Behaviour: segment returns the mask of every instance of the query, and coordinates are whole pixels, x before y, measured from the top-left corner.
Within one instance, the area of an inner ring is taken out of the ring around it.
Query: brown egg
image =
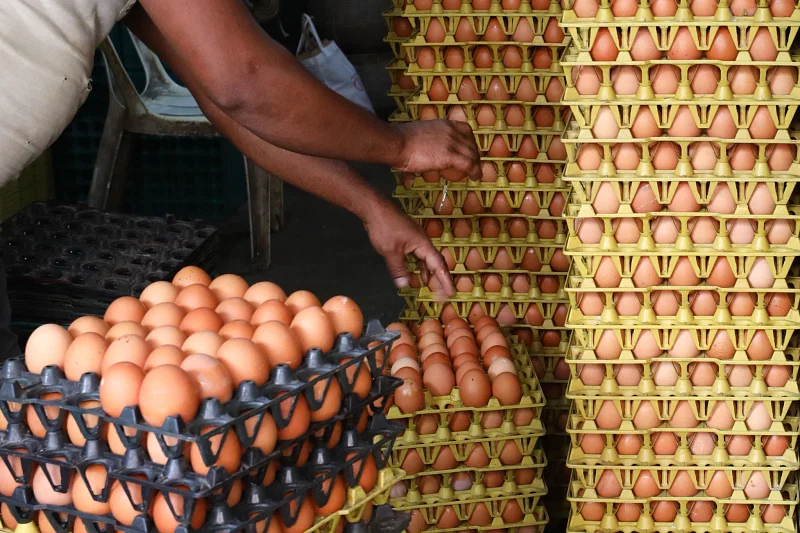
[[[169,415],[178,415],[186,422],[193,420],[199,406],[198,391],[198,384],[190,375],[179,367],[170,365],[163,365],[152,370],[144,377],[139,392],[139,406],[143,417],[147,423],[159,427]]]
[[[690,497],[695,496],[698,492],[691,477],[687,471],[679,471],[675,476],[668,490],[669,495],[675,497]]]
[[[602,474],[600,474],[595,487],[597,494],[602,498],[616,498],[622,493],[622,487],[617,479],[613,470],[602,470]]]
[[[547,23],[545,27],[544,35],[543,35],[545,43],[561,43],[564,39],[564,32],[560,29],[557,17],[551,17]],[[542,68],[535,65],[533,65],[537,68]]]
[[[141,320],[141,325],[149,331],[157,327],[168,325],[178,327],[185,316],[186,312],[182,309],[173,303],[165,302],[156,304],[149,308]],[[116,324],[108,333],[107,337],[113,333],[114,329],[124,324],[137,324],[134,322],[124,322]]]
[[[734,61],[738,55],[738,51],[729,31],[727,27],[720,27],[713,39],[710,47],[706,53],[708,59],[719,61]]]
[[[457,42],[474,42],[480,40],[474,30],[468,18],[465,17],[460,19],[455,32],[454,37]],[[457,67],[452,67],[448,65],[449,68],[459,68]],[[462,63],[463,61],[463,55],[462,57]]]
[[[230,429],[225,433],[217,434],[208,438],[211,452],[218,456],[215,462],[209,465],[205,464],[200,452],[199,444],[193,443],[190,447],[190,459],[193,470],[197,473],[203,475],[207,474],[211,467],[219,466],[224,468],[228,474],[233,474],[238,470],[241,463],[242,449],[238,438],[234,430]],[[201,433],[206,433],[214,429],[213,427],[202,428]]]
[[[289,327],[294,316],[291,310],[282,302],[276,299],[272,299],[264,302],[254,310],[249,320],[252,325],[257,326],[272,321],[278,321]]]
[[[145,339],[149,346],[154,349],[160,346],[167,345],[180,346],[181,347],[187,336],[176,327],[172,326],[160,326],[155,328],[147,335]]]
[[[777,133],[777,129],[771,116],[769,110],[766,106],[759,106],[754,116],[748,129],[752,138],[757,139],[773,139]]]
[[[158,531],[164,533],[174,533],[179,526],[179,524],[175,518],[175,514],[183,515],[185,511],[183,497],[174,493],[164,493],[158,492],[155,497],[152,508],[153,520]],[[193,513],[191,517],[190,524],[193,529],[200,528],[205,521],[207,510],[206,499],[197,499]],[[302,517],[298,517],[299,523]],[[170,501],[168,504],[167,499],[168,497]]]
[[[110,327],[110,326],[101,319],[93,316],[82,316],[71,323],[68,329],[69,333],[71,333],[73,337],[77,337],[85,333],[96,333],[104,337]]]
[[[84,373],[93,372],[97,374],[101,374],[102,362],[103,358],[108,347],[107,341],[100,335],[96,333],[88,332],[77,336],[65,352],[63,365],[66,378],[73,381],[77,381]]]
[[[139,323],[130,321],[126,321],[118,323],[109,329],[104,338],[109,342],[113,342],[123,336],[130,335],[137,336],[145,339],[149,331]]]
[[[250,321],[254,311],[253,306],[241,297],[233,297],[221,301],[215,310],[218,316],[226,323],[238,320]]]
[[[70,489],[76,510],[87,513],[100,515],[109,514],[111,510],[109,502],[99,502],[94,499],[94,495],[100,496],[108,483],[106,467],[99,464],[92,464],[87,467],[82,475],[74,475],[72,481]]]
[[[619,50],[613,36],[608,28],[600,28],[597,33],[594,40],[591,51],[591,56],[594,61],[615,61],[619,55]]]
[[[179,366],[185,357],[184,351],[173,345],[163,345],[154,349],[147,358],[143,370],[146,373],[158,366],[169,364]]]
[[[101,363],[101,374],[105,374],[109,367],[117,363],[126,361],[131,362],[143,369],[146,360],[151,351],[150,347],[144,339],[138,336],[132,335],[124,335],[110,344]]]
[[[243,298],[256,307],[271,299],[277,299],[284,303],[287,298],[285,293],[278,285],[271,282],[263,281],[251,286],[245,293]]]
[[[750,31],[755,31],[755,35],[750,45],[749,51],[752,61],[775,61],[777,57],[778,53],[772,37],[768,28],[763,27],[758,29],[754,28]]]
[[[223,324],[222,320],[211,308],[201,307],[188,312],[180,324],[179,329],[188,335],[201,331],[207,331],[218,332],[221,328]]]
[[[104,316],[104,321],[112,326],[120,322],[129,321],[140,323],[146,312],[146,306],[137,299],[129,296],[125,296],[117,299],[109,305]]]
[[[215,309],[219,303],[213,292],[206,285],[195,284],[182,289],[176,298],[174,303],[187,313],[198,308],[206,308]]]
[[[678,61],[699,60],[702,55],[695,44],[693,36],[697,37],[695,28],[682,27],[677,30],[676,36],[670,48],[667,52],[667,58]]]
[[[183,344],[181,348],[185,354],[189,355],[197,353],[205,354],[213,357],[216,355],[219,348],[224,342],[224,338],[212,331],[200,331],[189,336]]]
[[[731,496],[733,492],[733,489],[724,471],[717,471],[709,476],[710,472],[707,475],[710,479],[707,487],[705,491],[706,495],[715,498],[727,498]]]
[[[668,135],[675,137],[696,137],[700,135],[700,129],[696,124],[695,120],[691,113],[689,106],[679,106],[677,111],[674,116],[672,125],[667,130]]]

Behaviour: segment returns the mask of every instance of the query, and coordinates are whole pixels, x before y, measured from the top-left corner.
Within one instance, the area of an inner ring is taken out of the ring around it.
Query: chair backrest
[[[174,87],[178,85],[168,74],[160,58],[129,30],[126,28],[128,34],[135,47],[138,56],[143,66],[145,75],[146,82],[144,92],[146,93],[149,88],[157,88],[167,86],[172,86]]]

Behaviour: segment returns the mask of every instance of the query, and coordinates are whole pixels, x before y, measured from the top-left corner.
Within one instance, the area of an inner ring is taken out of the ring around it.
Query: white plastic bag
[[[297,57],[306,68],[320,81],[331,89],[352,102],[374,113],[374,110],[358,74],[353,66],[334,41],[321,41],[310,15],[304,14],[303,19],[302,35],[298,44]]]

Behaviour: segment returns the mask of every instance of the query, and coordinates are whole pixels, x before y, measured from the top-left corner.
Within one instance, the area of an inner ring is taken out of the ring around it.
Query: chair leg
[[[91,207],[104,210],[117,210],[121,207],[122,199],[127,181],[128,163],[131,155],[133,138],[132,134],[124,130],[124,123],[126,110],[112,98],[104,127],[97,158],[93,173],[88,202]]]
[[[248,205],[251,235],[251,254],[253,269],[257,271],[265,270],[269,268],[271,260],[271,214],[270,191],[270,175],[245,156],[245,169],[248,192]]]
[[[271,212],[272,226],[271,228],[273,232],[278,232],[284,227],[285,221],[284,217],[283,194],[284,185],[282,180],[273,175],[270,175],[270,194]]]

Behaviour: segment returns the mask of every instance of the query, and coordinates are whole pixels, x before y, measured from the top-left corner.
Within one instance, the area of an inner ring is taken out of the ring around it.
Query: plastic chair
[[[200,136],[217,136],[215,129],[203,114],[189,90],[173,81],[167,73],[160,60],[144,43],[128,31],[144,69],[146,84],[142,94],[138,93],[126,71],[119,56],[110,39],[106,39],[100,46],[108,74],[110,90],[110,103],[91,184],[88,202],[93,207],[105,210],[116,210],[120,209],[127,180],[128,163],[130,159],[133,135]],[[283,224],[283,182],[260,168],[245,156],[245,177],[247,181],[252,263],[255,271],[269,268],[271,256],[271,230],[278,231]]]

